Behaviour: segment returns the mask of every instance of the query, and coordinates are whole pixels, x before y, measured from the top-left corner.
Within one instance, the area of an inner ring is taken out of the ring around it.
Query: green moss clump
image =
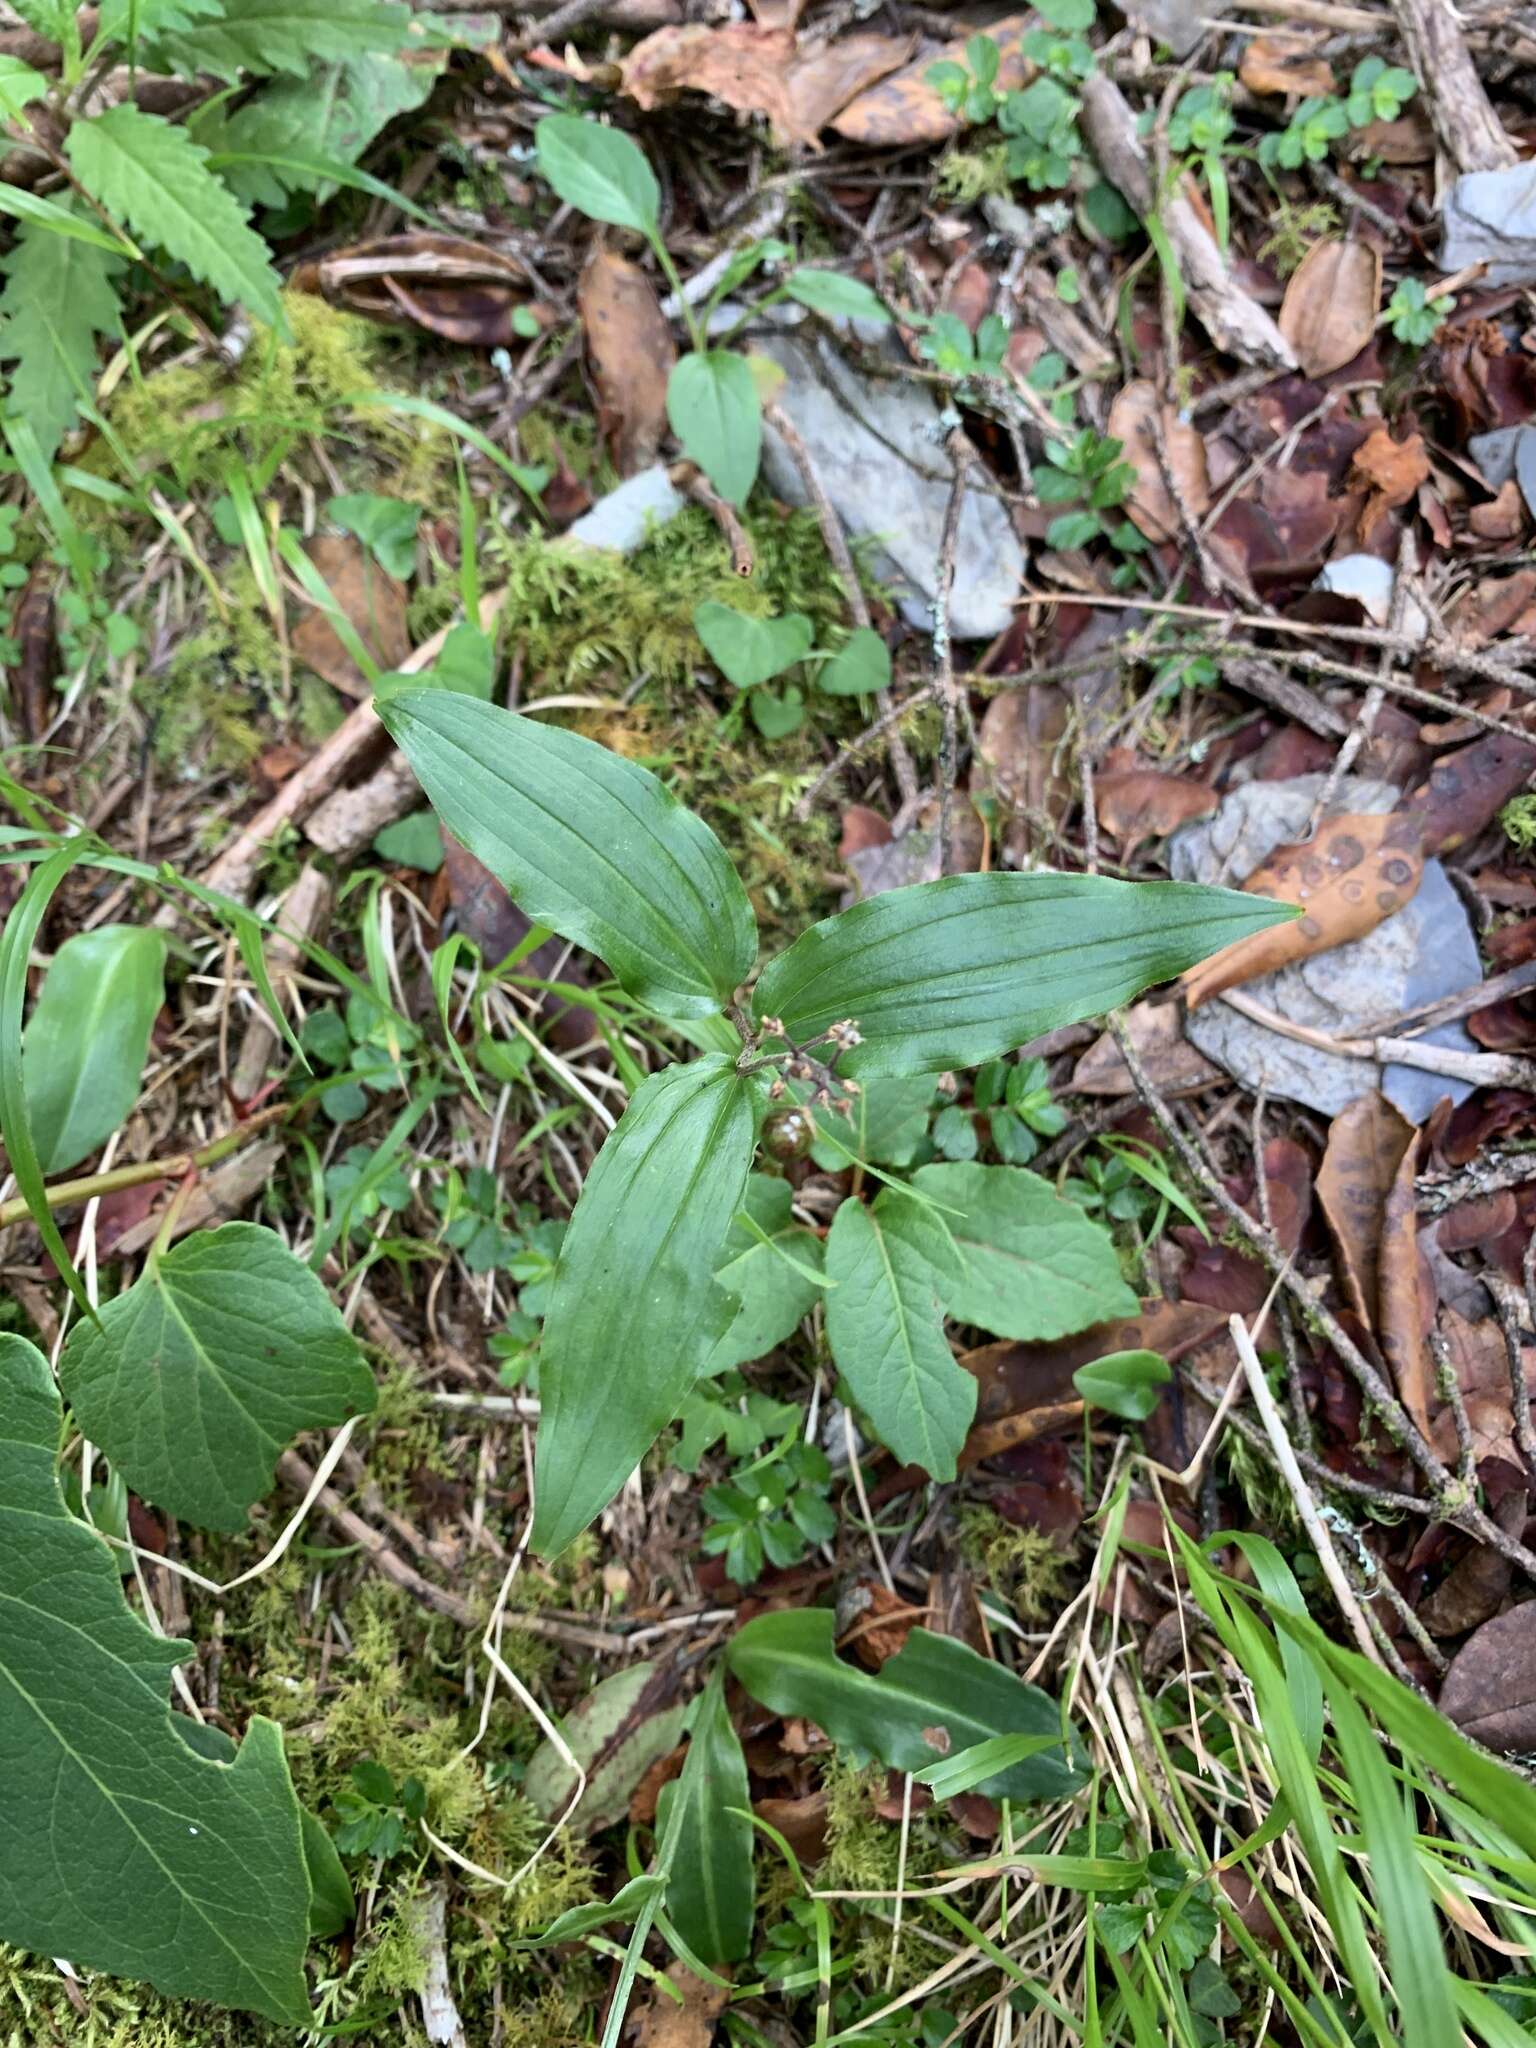
[[[943,158],[938,167],[936,178],[937,191],[942,198],[960,205],[973,205],[985,196],[1007,196],[1013,187],[1008,168],[1008,144],[1000,143],[976,149],[955,149]]]
[[[982,1504],[966,1503],[956,1511],[957,1545],[970,1568],[985,1585],[1011,1599],[1019,1621],[1032,1624],[1040,1622],[1059,1609],[1069,1576],[1070,1556],[1046,1530],[1010,1524]]]

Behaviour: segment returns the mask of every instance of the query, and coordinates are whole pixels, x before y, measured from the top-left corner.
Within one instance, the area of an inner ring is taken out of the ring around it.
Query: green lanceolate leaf
[[[659,216],[660,195],[655,176],[639,146],[622,132],[574,115],[549,115],[534,128],[538,169],[559,198],[590,218],[649,236],[655,232]]]
[[[609,1503],[679,1407],[731,1319],[733,1302],[713,1278],[719,1253],[744,1191],[755,1135],[754,1093],[725,1054],[713,1054],[651,1076],[639,1087],[588,1177],[559,1254],[540,1359],[541,1419],[536,1446],[534,1547],[549,1556],[559,1552]]]
[[[728,1666],[750,1695],[777,1713],[805,1716],[842,1747],[901,1771],[919,1772],[940,1759],[1002,1735],[1062,1735],[1061,1709],[1047,1694],[955,1640],[914,1627],[903,1649],[875,1674],[841,1660],[834,1650],[834,1616],[826,1609],[798,1609],[762,1615],[737,1632],[727,1652]],[[1084,1781],[1080,1748],[1074,1736],[1069,1753],[1058,1747],[1012,1764],[977,1787],[988,1797],[1031,1801],[1069,1796]]]
[[[710,1354],[706,1369],[711,1375],[760,1357],[787,1339],[823,1292],[817,1278],[823,1270],[823,1247],[817,1233],[791,1220],[792,1191],[786,1182],[756,1173],[748,1178],[743,1206],[726,1238],[715,1274],[718,1284],[738,1301],[733,1322]]]
[[[801,660],[811,647],[815,633],[810,618],[796,612],[774,619],[753,617],[713,600],[697,605],[693,615],[694,628],[709,655],[724,676],[741,690],[766,682]]]
[[[960,1282],[960,1260],[942,1220],[929,1208],[890,1188],[870,1208],[851,1197],[838,1209],[826,1242],[827,1334],[838,1369],[881,1440],[903,1464],[916,1464],[940,1480],[951,1479],[977,1403],[977,1381],[956,1364],[944,1334],[941,1296]]]
[[[702,1962],[714,1967],[740,1961],[750,1951],[754,1910],[753,1827],[750,1812],[751,1798],[745,1756],[724,1701],[723,1667],[718,1666],[698,1705],[683,1771],[678,1780],[663,1787],[658,1804],[657,1827],[664,1832],[674,1800],[683,1804],[665,1897],[665,1910],[684,1940]]]
[[[963,875],[891,890],[814,925],[766,968],[756,987],[754,1014],[779,1017],[793,1041],[804,1044],[841,1019],[854,1018],[864,1041],[840,1061],[839,1070],[855,1075],[933,1072],[976,1065],[1052,1028],[1105,1012],[1247,934],[1298,914],[1290,907],[1219,888],[1165,882],[1139,883],[1038,871]]]
[[[117,334],[121,318],[115,283],[123,268],[123,257],[35,222],[23,222],[3,263],[7,283],[0,297],[0,360],[11,365],[8,378],[8,409],[30,421],[45,459],[50,460],[76,419],[80,401],[89,396],[95,379],[97,336]]]
[[[761,412],[757,385],[743,356],[719,349],[686,354],[673,368],[668,381],[667,404],[669,423],[687,455],[703,470],[716,491],[734,506],[743,504],[756,479],[761,451]]]
[[[309,1900],[300,1818],[276,1726],[253,1719],[233,1764],[205,1760],[178,1733],[166,1700],[170,1672],[191,1646],[154,1635],[123,1603],[119,1564],[96,1534],[66,1511],[54,1472],[62,1417],[47,1362],[29,1343],[0,1336],[0,1752],[5,1758],[5,1797],[0,1803],[0,1939],[89,1968],[145,1979],[166,1995],[213,2000],[298,2027],[311,2022],[302,1964]]]
[[[304,75],[314,62],[330,62],[398,51],[406,44],[410,19],[409,9],[380,0],[224,0],[214,18],[197,22],[184,32],[154,37],[152,52],[155,68],[190,75],[207,72],[225,80],[281,72]]]
[[[124,220],[140,240],[160,247],[229,302],[239,301],[269,325],[282,326],[278,282],[264,242],[249,225],[245,208],[207,168],[206,155],[181,128],[126,101],[97,116],[72,122],[65,146],[75,173],[88,193],[114,217]]]
[[[151,1257],[141,1278],[123,1294],[101,1306],[99,1325],[77,1324],[66,1343],[60,1365],[60,1385],[81,1427],[139,1494],[170,1513],[203,1527],[238,1532],[246,1526],[247,1509],[270,1489],[277,1456],[295,1436],[372,1410],[376,1389],[360,1349],[316,1277],[268,1228],[232,1222]]]
[[[573,1907],[560,1914],[541,1935],[525,1944],[529,1948],[547,1946],[576,1939],[605,1925],[633,1923],[646,1906],[659,1901],[666,1888],[666,1879],[661,1873],[633,1877],[609,1900]]]
[[[25,1035],[23,1076],[34,1140],[44,1173],[62,1173],[98,1148],[125,1119],[137,1098],[150,1032],[163,999],[164,939],[156,930],[115,925],[77,934],[60,947],[49,969]]]
[[[785,277],[783,288],[792,299],[829,318],[855,318],[890,325],[891,314],[871,287],[861,281],[834,271],[798,268]]]
[[[1021,1168],[964,1164],[923,1166],[913,1177],[913,1186],[959,1214],[947,1220],[964,1262],[961,1278],[945,1288],[945,1305],[951,1316],[1002,1337],[1028,1342],[1061,1337],[1110,1318],[1137,1314],[1139,1301],[1123,1279],[1110,1235],[1075,1205],[1059,1198],[1046,1180]]]
[[[648,771],[590,740],[451,690],[399,689],[379,702],[379,712],[448,829],[485,864],[530,917],[601,956],[626,990],[665,1016],[693,1017],[719,1010],[748,972],[756,950],[755,918],[739,878],[715,835]]]

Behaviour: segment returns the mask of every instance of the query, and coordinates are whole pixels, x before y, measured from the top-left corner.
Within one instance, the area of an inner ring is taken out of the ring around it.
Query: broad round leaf
[[[153,1634],[123,1602],[119,1562],[91,1529],[67,1511],[56,1478],[61,1409],[46,1359],[24,1339],[0,1335],[0,1610],[0,1754],[5,1758],[5,1797],[0,1803],[0,1939],[41,1955],[67,1955],[77,1966],[147,1980],[166,1996],[211,2000],[299,2028],[312,2023],[303,1967],[310,1893],[297,1806],[277,1726],[255,1717],[231,1764],[198,1756],[168,1709],[169,1675],[191,1646]]]
[[[813,645],[814,629],[811,620],[801,612],[770,619],[754,617],[715,601],[704,601],[694,609],[693,626],[710,657],[726,678],[740,689],[750,689],[772,678],[801,660]]]
[[[817,687],[826,694],[864,695],[873,693],[889,685],[891,678],[891,657],[885,642],[873,628],[862,627],[855,630],[830,661],[824,664],[817,675]]]
[[[853,1018],[864,1041],[838,1063],[840,1071],[856,1075],[936,1072],[975,1065],[1050,1029],[1107,1011],[1255,930],[1298,915],[1294,907],[1233,891],[1193,884],[1124,882],[1102,877],[1037,872],[968,874],[891,890],[814,925],[767,967],[756,986],[754,1013],[780,1018],[796,1044],[818,1037],[836,1021]]]
[[[744,357],[728,350],[713,350],[685,355],[671,371],[667,393],[668,419],[686,454],[702,469],[717,492],[734,506],[743,504],[757,477],[761,448],[761,412],[757,383]]]
[[[23,1076],[34,1141],[44,1173],[62,1173],[95,1151],[127,1117],[137,1098],[153,1022],[163,1000],[164,938],[155,930],[113,924],[72,936],[56,952],[25,1034]]]
[[[721,1248],[742,1201],[755,1138],[754,1090],[726,1054],[711,1054],[650,1076],[639,1087],[588,1176],[560,1251],[540,1356],[541,1418],[536,1445],[534,1547],[549,1557],[563,1550],[612,1499],[679,1407],[732,1318],[736,1303],[713,1278]]]
[[[379,716],[403,750],[443,823],[495,876],[528,916],[602,957],[627,992],[669,1018],[702,1017],[718,1011],[749,972],[756,952],[756,922],[740,879],[715,835],[647,770],[590,740],[457,692],[430,688],[398,689],[379,702]]]
[[[1151,1350],[1134,1349],[1106,1355],[1075,1370],[1072,1382],[1086,1403],[1127,1420],[1140,1421],[1150,1416],[1158,1405],[1163,1387],[1171,1381],[1171,1369],[1166,1359]]]
[[[549,115],[538,122],[535,132],[538,168],[559,198],[590,218],[647,235],[655,231],[659,214],[659,185],[641,149],[630,137],[599,122],[571,115]]]
[[[59,1381],[79,1424],[138,1494],[177,1517],[207,1528],[243,1531],[249,1508],[270,1489],[278,1455],[301,1432],[334,1426],[375,1406],[375,1385],[363,1355],[318,1278],[267,1228],[242,1222],[195,1234],[149,1261],[139,1281],[100,1309],[98,1323],[77,1322],[63,1349]]]

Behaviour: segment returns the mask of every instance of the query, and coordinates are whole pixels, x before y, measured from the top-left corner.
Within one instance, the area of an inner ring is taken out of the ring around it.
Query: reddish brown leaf
[[[1440,1218],[1436,1234],[1440,1248],[1448,1253],[1462,1252],[1483,1244],[1506,1233],[1517,1221],[1517,1203],[1513,1193],[1507,1190],[1491,1195],[1478,1197],[1456,1204]]]
[[[1478,539],[1491,542],[1515,540],[1524,532],[1527,517],[1524,497],[1515,479],[1511,477],[1500,486],[1491,500],[1472,507],[1466,516],[1469,532]]]
[[[1328,375],[1346,365],[1371,342],[1380,305],[1382,264],[1380,253],[1362,241],[1333,238],[1313,244],[1289,281],[1278,318],[1279,327],[1295,351],[1305,375],[1315,378]]]
[[[524,940],[532,925],[487,867],[444,830],[444,873],[458,928],[476,944],[487,967],[499,964]],[[555,1045],[564,1052],[579,1050],[598,1034],[593,1013],[571,1004],[548,990],[539,994],[540,1013]],[[551,937],[525,958],[519,971],[532,978],[559,978],[566,983],[586,981],[588,972],[580,960],[569,960],[563,940]]]
[[[1374,1091],[1357,1099],[1333,1119],[1317,1181],[1317,1197],[1339,1252],[1344,1291],[1359,1320],[1374,1331],[1379,1297],[1378,1255],[1386,1203],[1403,1159],[1417,1134],[1389,1101]]]
[[[1394,440],[1385,427],[1377,427],[1355,452],[1352,464],[1353,479],[1370,492],[1360,516],[1360,532],[1364,536],[1383,512],[1407,504],[1430,475],[1429,460],[1422,437],[1414,432],[1401,441]]]
[[[1521,791],[1536,768],[1536,743],[1522,741],[1501,732],[1485,732],[1478,740],[1436,760],[1427,780],[1407,798],[1402,810],[1418,817],[1423,827],[1423,851],[1426,856],[1453,850],[1477,837],[1511,797]]]
[[[1457,1653],[1443,1682],[1439,1698],[1440,1710],[1471,1738],[1500,1754],[1524,1752],[1536,1747],[1536,1602],[1525,1602],[1480,1626]]]
[[[831,124],[835,132],[848,141],[881,148],[940,142],[958,132],[960,123],[928,81],[927,73],[939,60],[966,64],[966,36],[925,51],[904,68],[853,99]],[[1021,36],[1035,23],[1029,15],[1012,15],[990,25],[987,32],[998,45],[1002,57],[995,89],[1000,94],[1022,87],[1035,69],[1022,55]]]
[[[1189,518],[1200,519],[1209,508],[1211,499],[1204,440],[1195,425],[1181,419],[1173,405],[1160,405],[1155,384],[1140,378],[1125,385],[1113,401],[1107,424],[1108,434],[1123,443],[1123,459],[1133,466],[1137,475],[1124,504],[1131,521],[1150,540],[1161,543],[1178,538],[1186,523],[1165,476],[1164,462]]]
[[[1239,81],[1252,93],[1328,97],[1335,89],[1334,73],[1326,58],[1317,53],[1314,44],[1299,36],[1261,34],[1250,39],[1245,45],[1239,67]]]
[[[622,66],[622,88],[643,108],[650,109],[688,90],[704,93],[741,113],[767,115],[778,143],[817,146],[819,131],[853,99],[908,59],[913,39],[868,33],[798,51],[793,33],[786,27],[733,22],[714,26],[698,23],[660,28],[635,46]]]
[[[1475,584],[1454,612],[1455,627],[1476,648],[1505,633],[1526,636],[1536,633],[1536,568],[1522,568],[1507,576],[1488,576]]]
[[[59,672],[54,593],[58,573],[47,560],[34,563],[11,614],[10,632],[18,647],[18,658],[10,668],[10,682],[25,738],[37,742],[51,723],[57,704],[54,681]]]
[[[1073,798],[1065,742],[1071,717],[1070,701],[1059,687],[1047,684],[1007,690],[992,699],[983,716],[971,782],[972,797],[994,797],[1004,815],[1003,850],[1016,864],[1024,864],[1034,850],[1050,840],[1050,829],[1062,822]]]
[[[1472,1322],[1449,1307],[1442,1308],[1437,1322],[1446,1342],[1470,1428],[1475,1464],[1495,1459],[1523,1473],[1524,1467],[1514,1435],[1513,1407],[1509,1360],[1501,1329],[1491,1317]],[[1441,1407],[1436,1417],[1432,1440],[1446,1462],[1454,1464],[1459,1452],[1450,1409]],[[1531,1380],[1536,1351],[1526,1346],[1522,1353],[1528,1387]]]
[[[845,861],[855,853],[891,843],[893,836],[890,820],[866,805],[852,804],[844,810],[838,858]]]
[[[451,342],[489,349],[510,346],[517,336],[514,318],[520,311],[545,326],[552,314],[533,296],[526,273],[514,257],[460,237],[424,232],[414,232],[369,241],[335,251],[313,265],[301,265],[293,277],[299,288],[317,289],[333,302],[374,320],[415,325]]]
[[[813,141],[849,104],[910,59],[915,39],[868,32],[841,37],[803,49],[792,65],[787,85],[791,125],[784,139]]]
[[[633,2048],[709,2048],[714,2039],[716,2020],[729,1999],[732,1987],[724,1981],[710,1982],[696,1976],[677,1960],[667,1968],[665,1984],[657,1983],[637,2011]]]
[[[1418,1606],[1419,1618],[1435,1636],[1457,1635],[1482,1625],[1500,1610],[1509,1591],[1513,1572],[1509,1561],[1491,1546],[1474,1543],[1467,1549],[1443,1581]],[[1519,1538],[1526,1518],[1529,1498],[1524,1488],[1514,1488],[1499,1500],[1492,1516],[1507,1535]]]
[[[1182,977],[1187,1000],[1191,1009],[1231,987],[1365,935],[1414,896],[1422,876],[1421,823],[1416,817],[1392,813],[1369,815],[1342,814],[1324,820],[1312,841],[1276,848],[1242,884],[1247,892],[1299,905],[1304,915],[1288,924],[1272,926],[1226,948]]]
[[[1133,1043],[1152,1082],[1164,1096],[1179,1096],[1197,1092],[1224,1080],[1224,1074],[1189,1042],[1184,1033],[1177,1004],[1143,1001],[1127,1012],[1125,1022]],[[1084,1052],[1073,1073],[1073,1091],[1090,1095],[1121,1097],[1136,1094],[1136,1088],[1114,1035],[1106,1031]]]
[[[666,390],[678,350],[652,284],[641,267],[605,247],[596,247],[584,268],[578,288],[578,306],[586,337],[588,355],[599,404],[599,423],[620,476],[627,477],[652,464],[667,428]]]
[[[305,543],[305,551],[343,615],[348,619],[381,671],[397,670],[410,651],[405,586],[381,569],[364,545],[351,535],[320,535]],[[340,640],[326,613],[315,606],[307,610],[290,635],[293,652],[308,666],[343,693],[358,700],[369,695],[372,687]]]
[[[754,1801],[753,1810],[758,1817],[781,1833],[802,1863],[818,1863],[825,1853],[828,1824],[828,1795],[824,1788],[817,1789],[800,1797],[766,1797]]]
[[[1181,825],[1215,810],[1218,798],[1208,784],[1193,776],[1182,776],[1148,768],[1132,767],[1101,773],[1094,785],[1100,824],[1113,836],[1123,842],[1126,859],[1144,839],[1165,837]]]
[[[1376,1327],[1382,1355],[1390,1369],[1400,1401],[1422,1433],[1429,1435],[1434,1373],[1425,1334],[1434,1309],[1434,1289],[1418,1244],[1415,1183],[1422,1143],[1417,1132],[1404,1150],[1384,1201],[1379,1249]]]
[[[859,1580],[839,1603],[838,1620],[844,1643],[869,1670],[878,1671],[888,1659],[902,1651],[911,1629],[921,1617],[910,1602],[876,1580]]]

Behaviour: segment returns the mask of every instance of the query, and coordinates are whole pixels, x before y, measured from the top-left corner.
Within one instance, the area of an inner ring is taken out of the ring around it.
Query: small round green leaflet
[[[793,612],[773,619],[754,617],[715,601],[705,601],[694,608],[693,625],[704,647],[723,675],[739,689],[748,690],[778,675],[801,660],[811,648],[815,629],[806,615]]]
[[[891,660],[889,650],[880,635],[872,627],[860,627],[853,632],[841,648],[821,669],[816,679],[818,688],[828,695],[861,695],[872,694],[889,685],[891,678]]]
[[[1129,1350],[1108,1354],[1077,1369],[1073,1375],[1073,1384],[1086,1403],[1127,1420],[1142,1421],[1152,1414],[1161,1396],[1161,1390],[1171,1379],[1171,1369],[1166,1359],[1151,1350]]]
[[[761,412],[757,381],[745,358],[728,350],[711,350],[685,355],[671,371],[667,393],[668,421],[688,456],[699,465],[720,495],[733,505],[743,504],[756,479],[761,451]]]
[[[659,213],[659,186],[642,150],[627,135],[594,121],[570,115],[550,115],[536,124],[535,139],[539,171],[561,200],[593,219],[650,236],[656,232]]]

